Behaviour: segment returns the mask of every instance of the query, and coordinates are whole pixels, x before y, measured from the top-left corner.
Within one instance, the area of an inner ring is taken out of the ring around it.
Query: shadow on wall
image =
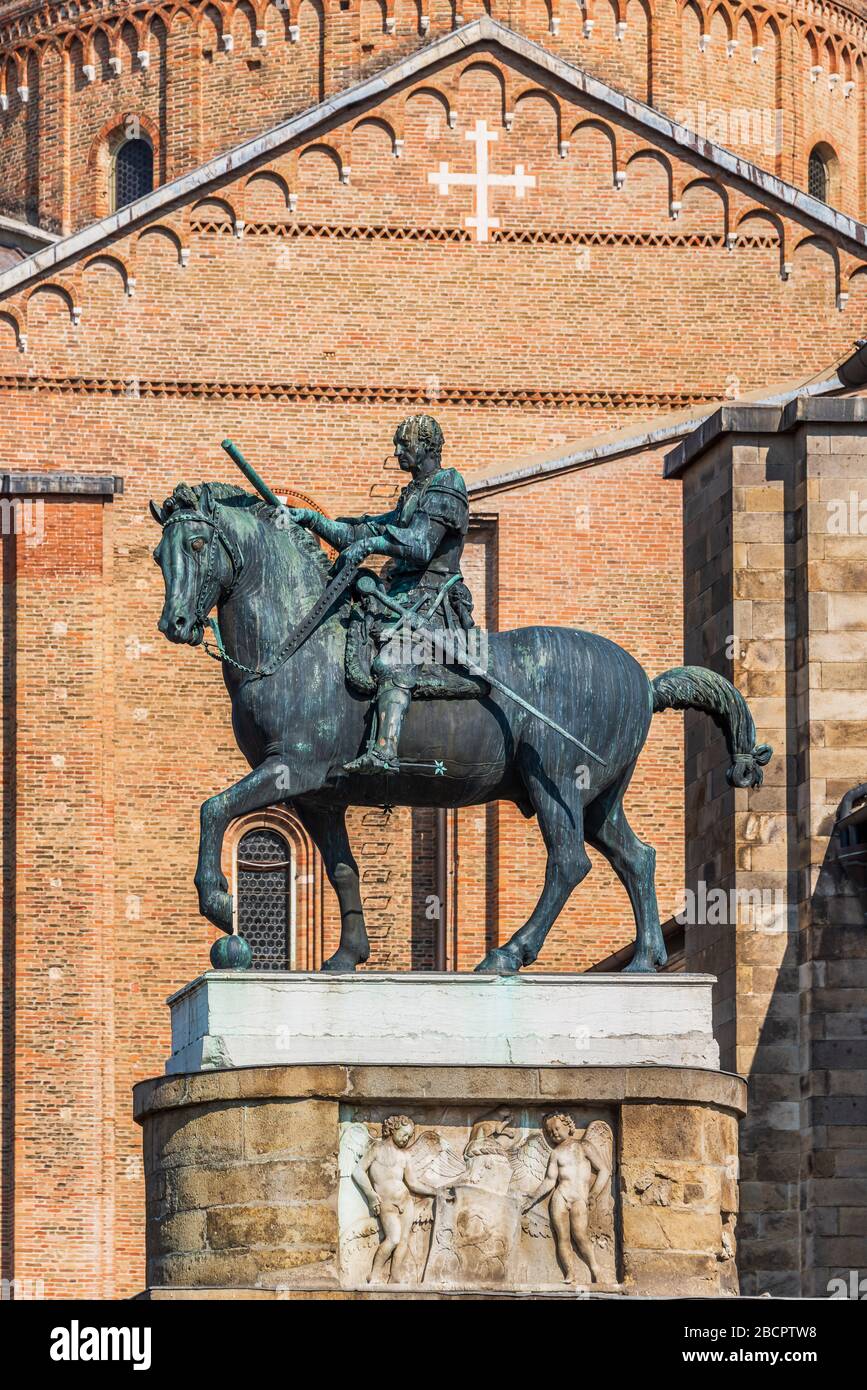
[[[862,783],[851,790],[843,797],[836,814],[835,823],[814,896],[814,921],[818,904],[838,895],[856,899],[861,909],[860,921],[867,925],[867,783]]]
[[[812,897],[811,930],[812,934],[811,1061],[809,1104],[813,1147],[807,1161],[808,1200],[804,1212],[807,1268],[811,1271],[813,1287],[805,1287],[804,1294],[828,1297],[833,1278],[848,1280],[850,1271],[863,1267],[867,1226],[867,1187],[863,1181],[867,1136],[867,1034],[863,1025],[867,1003],[867,786],[866,782],[846,793],[838,808],[828,847]]]

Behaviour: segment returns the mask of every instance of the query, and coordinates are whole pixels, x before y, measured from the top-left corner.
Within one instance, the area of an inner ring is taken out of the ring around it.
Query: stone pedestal
[[[718,1068],[720,1054],[711,1029],[711,976],[677,974],[658,976],[536,974],[511,978],[472,974],[394,973],[339,976],[305,972],[220,972],[209,972],[171,996],[172,1054],[165,1065],[168,1074],[216,1068],[314,1062],[436,1064],[633,1066],[658,1063]]]
[[[172,998],[173,1050],[168,1076],[135,1087],[135,1117],[143,1127],[147,1198],[148,1297],[157,1298],[567,1297],[736,1293],[737,1127],[745,1108],[745,1083],[718,1070],[710,1023],[710,977],[532,976],[523,978],[400,976],[319,977],[207,975]]]

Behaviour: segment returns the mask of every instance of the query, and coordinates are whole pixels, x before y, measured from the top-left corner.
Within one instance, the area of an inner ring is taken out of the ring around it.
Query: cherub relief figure
[[[383,1237],[375,1253],[368,1282],[406,1283],[406,1268],[416,1207],[412,1197],[435,1197],[439,1186],[452,1181],[465,1167],[443,1141],[432,1131],[425,1132],[414,1142],[415,1124],[407,1115],[390,1115],[382,1122],[380,1139],[372,1142],[353,1170],[353,1178],[367,1199],[372,1214],[378,1217],[382,1227]],[[390,1260],[390,1271],[384,1274]]]
[[[562,1112],[546,1116],[543,1125],[546,1137],[552,1149],[543,1181],[525,1202],[523,1211],[527,1212],[550,1193],[549,1213],[558,1259],[566,1283],[578,1283],[579,1273],[575,1250],[590,1270],[591,1282],[599,1282],[599,1271],[590,1231],[591,1210],[608,1185],[611,1175],[611,1135],[607,1125],[596,1121],[580,1134],[573,1120]]]

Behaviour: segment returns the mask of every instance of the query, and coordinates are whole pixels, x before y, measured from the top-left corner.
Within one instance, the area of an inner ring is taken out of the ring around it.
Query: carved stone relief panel
[[[562,1286],[610,1288],[617,1284],[614,1113],[599,1107],[530,1108],[408,1105],[341,1107],[338,1203],[341,1283],[348,1288],[382,1284],[428,1287]]]

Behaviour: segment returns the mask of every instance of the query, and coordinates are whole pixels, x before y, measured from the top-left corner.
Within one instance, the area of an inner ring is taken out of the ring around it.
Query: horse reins
[[[277,655],[262,668],[250,668],[230,656],[225,650],[217,618],[210,618],[203,610],[209,583],[212,577],[217,543],[222,543],[232,565],[233,573],[232,584],[226,595],[230,596],[241,572],[243,561],[236,544],[216,521],[201,512],[186,508],[180,508],[165,519],[164,528],[176,520],[203,522],[212,528],[205,571],[197,596],[195,623],[203,628],[208,626],[214,634],[216,646],[203,639],[202,646],[207,655],[255,678],[262,678],[275,674],[295,653],[317,626],[333,603],[348,589],[354,580],[362,562],[346,565],[328,585],[305,616],[292,628]]]

